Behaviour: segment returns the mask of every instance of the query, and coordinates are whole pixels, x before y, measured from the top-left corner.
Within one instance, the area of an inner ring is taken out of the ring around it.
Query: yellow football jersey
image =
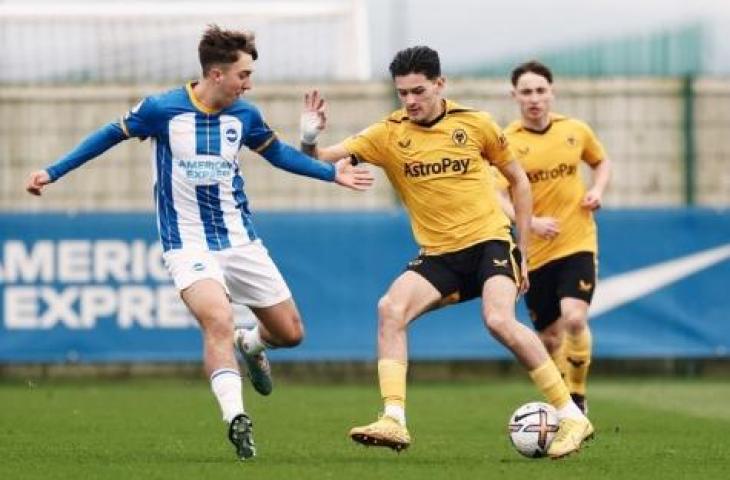
[[[396,111],[388,117],[344,141],[345,148],[361,160],[383,168],[410,215],[414,237],[426,254],[438,254],[460,250],[485,240],[497,239],[510,241],[509,220],[499,207],[489,164],[502,166],[513,160],[502,131],[487,113],[464,107],[450,101],[445,101],[445,114],[426,126],[411,122],[403,109]]]
[[[579,206],[587,190],[578,170],[581,160],[594,167],[606,157],[604,149],[589,126],[582,122],[561,115],[551,114],[551,124],[547,131],[540,133],[527,130],[518,119],[504,129],[513,153],[526,172],[531,185],[533,198],[533,215],[555,217],[559,223],[560,233],[552,240],[543,239],[534,234],[530,236],[528,264],[530,270],[538,268],[548,262],[581,251],[597,252],[596,225],[591,211]]]
[[[491,166],[490,170],[493,176],[493,180],[496,188],[498,192],[506,190],[510,187],[510,184],[506,177],[495,167]]]

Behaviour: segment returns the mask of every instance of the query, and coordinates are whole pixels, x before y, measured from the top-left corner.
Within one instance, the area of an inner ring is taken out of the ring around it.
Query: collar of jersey
[[[442,101],[443,108],[443,112],[438,116],[429,122],[425,123],[419,123],[411,121],[405,113],[401,119],[406,119],[410,121],[414,125],[425,128],[429,128],[434,126],[446,116],[450,109],[449,107],[449,103],[445,98]]]
[[[549,114],[550,120],[549,124],[545,128],[541,130],[537,130],[531,129],[526,126],[520,121],[520,126],[522,130],[526,131],[533,134],[542,135],[548,132],[552,127],[554,123],[567,119],[563,115],[551,113]]]
[[[185,86],[186,91],[191,102],[195,108],[203,113],[210,115],[215,114],[221,111],[223,109],[212,109],[203,104],[196,96],[193,90],[194,82],[190,81]]]

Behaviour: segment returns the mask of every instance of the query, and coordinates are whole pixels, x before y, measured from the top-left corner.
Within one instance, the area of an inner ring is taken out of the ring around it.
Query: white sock
[[[398,421],[401,425],[405,426],[406,424],[405,412],[403,407],[396,405],[385,405],[385,409],[384,414]]]
[[[567,418],[571,418],[576,419],[584,417],[584,414],[571,399],[566,405],[559,409],[557,409],[557,414],[559,419]]]
[[[262,341],[260,334],[259,327],[257,326],[252,329],[241,329],[240,334],[243,341],[240,342],[244,352],[249,355],[255,355],[266,349],[267,345]]]
[[[212,390],[220,406],[223,415],[223,419],[228,423],[232,421],[234,417],[245,412],[244,411],[242,393],[242,384],[240,374],[238,371],[228,368],[216,369],[212,374],[210,378]]]

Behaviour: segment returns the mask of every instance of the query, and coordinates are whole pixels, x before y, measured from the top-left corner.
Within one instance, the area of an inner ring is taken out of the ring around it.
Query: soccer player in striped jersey
[[[515,301],[519,292],[527,289],[526,266],[520,259],[519,250],[526,251],[532,204],[528,180],[523,169],[513,159],[506,139],[489,114],[460,105],[443,97],[445,79],[441,74],[438,53],[421,45],[398,52],[390,65],[390,72],[403,108],[338,144],[319,149],[313,143],[320,128],[324,128],[324,105],[317,92],[307,95],[301,124],[303,148],[330,162],[347,154],[383,168],[409,214],[414,236],[422,251],[391,285],[378,304],[378,372],[385,413],[376,422],[350,429],[352,440],[366,445],[383,446],[399,451],[409,446],[411,438],[406,425],[405,404],[407,361],[407,328],[412,321],[430,310],[480,297],[484,324],[492,335],[506,347],[528,371],[535,385],[557,409],[561,420],[556,440],[550,447],[549,455],[556,458],[576,451],[593,430],[591,423],[573,402],[556,366],[535,333],[515,319]],[[518,250],[512,241],[509,220],[500,208],[489,167],[495,165],[510,182],[517,208]]]
[[[548,67],[535,60],[516,66],[512,73],[513,96],[521,111],[521,118],[510,124],[505,131],[517,159],[528,174],[533,194],[533,213],[528,265],[531,290],[524,296],[533,323],[547,349],[561,370],[574,400],[583,411],[587,411],[586,385],[592,350],[592,338],[588,323],[588,309],[596,284],[597,256],[597,229],[592,213],[601,206],[603,194],[611,176],[611,163],[602,145],[588,125],[578,120],[551,112],[553,98],[552,73]],[[583,161],[592,169],[592,185],[587,189],[578,170]]]
[[[263,352],[266,347],[294,347],[303,337],[302,321],[289,289],[254,228],[239,163],[239,153],[244,146],[256,152],[278,168],[357,190],[367,189],[374,179],[366,169],[354,167],[345,159],[334,164],[313,159],[277,139],[255,106],[239,97],[252,87],[252,75],[258,54],[253,35],[248,32],[223,30],[213,24],[203,33],[198,50],[203,74],[199,80],[167,92],[145,98],[120,119],[97,130],[70,152],[45,169],[31,173],[26,189],[39,196],[43,188],[122,141],[132,137],[150,140],[159,237],[163,247],[163,259],[184,302],[201,327],[204,347],[204,366],[228,427],[228,435],[241,460],[255,456],[251,422],[244,409],[240,375],[233,344],[240,350],[246,362],[253,386],[259,393],[268,394],[272,388],[269,364]],[[259,320],[253,330],[235,331],[231,301],[249,306]]]

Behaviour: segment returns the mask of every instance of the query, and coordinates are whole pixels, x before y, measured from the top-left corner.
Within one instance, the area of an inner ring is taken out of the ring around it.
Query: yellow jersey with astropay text
[[[591,211],[580,206],[586,191],[579,169],[581,160],[594,167],[606,157],[604,149],[589,126],[577,120],[552,113],[550,126],[544,132],[536,132],[526,129],[518,119],[504,129],[513,153],[526,172],[532,189],[534,216],[549,216],[557,219],[560,232],[554,239],[544,239],[532,234],[529,241],[528,268],[533,270],[553,260],[582,251],[597,253],[596,225]]]
[[[493,177],[489,170],[490,165],[503,166],[513,160],[506,139],[500,129],[487,113],[471,109],[446,100],[444,114],[427,125],[417,124],[410,121],[403,108],[344,141],[345,148],[359,159],[382,168],[408,211],[415,240],[425,254],[440,254],[460,250],[486,240],[498,240],[511,241],[509,220],[501,209],[497,200]]]

